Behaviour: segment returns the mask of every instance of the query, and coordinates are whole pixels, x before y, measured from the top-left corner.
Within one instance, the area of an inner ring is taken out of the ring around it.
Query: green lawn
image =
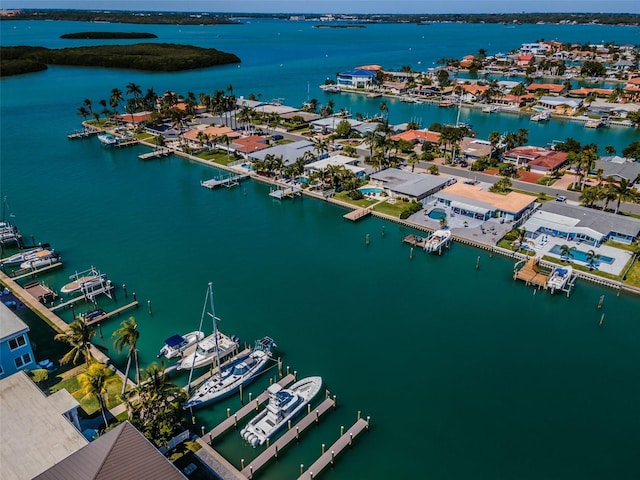
[[[364,198],[360,200],[353,200],[349,198],[347,192],[343,191],[335,194],[334,198],[338,200],[358,207],[365,208],[369,207],[375,204],[378,200],[371,200],[367,198]]]
[[[94,398],[88,397],[84,397],[79,390],[80,386],[77,376],[86,370],[82,369],[79,373],[61,381],[49,389],[53,393],[60,390],[65,389],[78,401],[83,409],[89,416],[99,412],[99,406],[98,401]],[[122,392],[122,381],[119,376],[113,375],[109,380],[107,386],[107,408],[110,409],[122,403],[121,390]]]
[[[237,161],[236,157],[232,155],[227,155],[227,152],[223,151],[204,151],[195,156],[199,158],[223,165],[227,166],[230,163]]]
[[[624,282],[625,284],[633,286],[640,288],[640,262],[636,260],[629,270],[626,275],[626,279]]]
[[[558,179],[546,176],[544,176],[536,181],[537,185],[549,186],[553,185]]]
[[[392,204],[385,202],[379,204],[374,207],[374,210],[381,213],[398,218],[400,217],[400,214],[410,205],[406,202],[396,201],[396,203]]]

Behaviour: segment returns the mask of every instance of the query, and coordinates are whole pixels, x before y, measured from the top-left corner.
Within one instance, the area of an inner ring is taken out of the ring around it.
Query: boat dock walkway
[[[165,147],[161,147],[154,150],[150,152],[138,155],[138,159],[145,160],[154,159],[170,155],[173,151],[170,149]]]
[[[334,465],[335,457],[343,451],[347,446],[351,446],[354,438],[364,430],[369,428],[369,421],[361,418],[360,417],[349,430],[338,438],[338,440],[333,444],[305,471],[301,475],[297,480],[311,480],[329,465]]]
[[[411,246],[418,247],[423,249],[427,249],[426,248],[428,237],[424,237],[418,236],[414,234],[409,234],[411,235],[408,235],[403,238],[403,242],[406,243],[410,244]]]
[[[287,198],[294,198],[302,195],[302,189],[298,187],[293,186],[291,187],[279,188],[270,190],[269,195],[274,198],[281,200]]]
[[[342,216],[344,218],[355,222],[356,221],[362,218],[363,218],[371,213],[371,208],[358,208],[360,209],[353,210]]]
[[[265,390],[256,398],[227,418],[202,437],[203,438],[207,438],[209,443],[210,443],[228,430],[233,426],[236,426],[238,421],[245,417],[250,413],[258,410],[259,406],[268,399],[268,392]],[[279,381],[278,384],[284,388],[290,384],[295,380],[295,376],[293,374],[289,374]]]
[[[120,307],[110,312],[87,321],[86,324],[89,326],[100,323],[127,310],[135,307],[136,309],[139,305],[139,303],[136,299],[135,301]]]
[[[533,257],[525,261],[523,260],[517,263],[514,267],[514,280],[523,280],[527,285],[531,284],[546,289],[549,275],[541,271],[539,263],[539,258]],[[518,267],[522,262],[525,262],[519,270]]]
[[[85,138],[98,134],[101,130],[85,128],[82,130],[77,130],[72,133],[68,134],[67,137],[69,139],[76,139]]]
[[[201,181],[201,186],[210,189],[214,189],[220,186],[224,186],[228,188],[238,185],[240,181],[251,176],[248,174],[230,174],[230,175],[218,177],[215,177],[209,180]]]
[[[335,407],[335,400],[332,398],[327,398],[312,412],[308,403],[308,414],[292,428],[291,428],[274,443],[251,462],[240,472],[249,479],[253,478],[253,474],[265,465],[272,459],[278,457],[278,453],[292,441],[299,438],[299,434],[310,426],[317,422],[322,415],[327,412],[330,408]]]
[[[99,287],[92,290],[81,295],[74,297],[67,301],[54,306],[50,308],[51,312],[74,304],[82,300],[93,302],[96,297],[101,294],[104,294],[111,298],[111,291],[115,288],[110,281],[107,281]]]
[[[41,268],[33,269],[28,269],[20,270],[16,271],[17,275],[10,277],[14,280],[17,280],[28,277],[37,275],[37,274],[57,268],[62,267],[62,261],[59,261],[52,264],[45,266]]]

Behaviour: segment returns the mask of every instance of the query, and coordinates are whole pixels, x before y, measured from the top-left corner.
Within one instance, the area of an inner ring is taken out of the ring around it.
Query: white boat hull
[[[451,236],[451,232],[447,230],[437,230],[426,241],[424,249],[428,252],[438,252],[449,240]]]
[[[216,360],[216,348],[214,335],[210,335],[201,341],[194,352],[184,357],[177,366],[177,370],[182,370],[195,369],[210,365]],[[221,358],[227,356],[234,351],[238,349],[239,345],[238,340],[218,332],[218,354]]]
[[[319,392],[322,386],[322,378],[317,376],[303,379],[284,390],[277,384],[271,385],[268,390],[270,398],[267,407],[250,421],[241,431],[242,438],[254,447],[263,444],[300,412]]]
[[[179,344],[175,346],[171,346],[166,344],[162,347],[157,357],[163,357],[170,359],[179,356],[188,348],[204,338],[204,333],[201,331],[194,331],[186,334],[182,336],[184,338],[184,342]]]

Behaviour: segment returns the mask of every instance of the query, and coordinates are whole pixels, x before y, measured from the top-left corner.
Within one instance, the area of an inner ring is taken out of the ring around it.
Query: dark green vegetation
[[[23,9],[17,15],[10,17],[0,17],[1,19],[22,20],[57,20],[91,22],[127,23],[138,24],[205,25],[228,24],[235,24],[240,23],[231,19],[231,15],[207,14],[197,15],[185,13],[157,12],[111,11],[57,10],[35,10]]]
[[[89,67],[121,68],[150,71],[178,71],[202,68],[240,62],[236,55],[216,50],[184,45],[143,43],[132,45],[96,46],[58,49],[49,49],[42,47],[33,47],[21,46],[0,48],[0,77],[45,70],[49,64]]]
[[[65,39],[149,39],[158,38],[157,35],[151,33],[137,32],[79,32],[77,33],[64,34],[59,37]]]

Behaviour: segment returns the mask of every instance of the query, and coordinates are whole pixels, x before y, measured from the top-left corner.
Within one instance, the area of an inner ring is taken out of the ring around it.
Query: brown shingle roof
[[[102,480],[125,479],[148,480],[183,480],[187,478],[157,450],[133,425],[126,421],[39,475],[33,480]]]

